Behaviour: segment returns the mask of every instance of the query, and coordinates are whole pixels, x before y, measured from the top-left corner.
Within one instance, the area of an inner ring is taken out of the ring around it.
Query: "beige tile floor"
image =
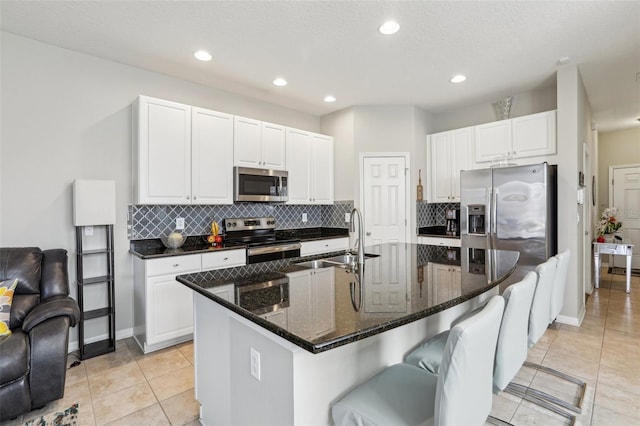
[[[607,274],[603,269],[600,288],[587,299],[585,317],[581,327],[562,325],[550,327],[536,346],[529,351],[529,359],[583,378],[588,384],[583,413],[577,417],[577,425],[610,426],[640,424],[640,277],[633,277],[631,295],[624,293],[624,276]],[[118,342],[116,352],[87,360],[68,371],[64,398],[9,422],[3,422],[1,426],[18,425],[27,420],[69,407],[74,403],[79,402],[79,424],[84,425],[198,425],[198,405],[194,398],[193,361],[193,344],[186,343],[146,355],[142,353],[133,340],[129,338]],[[492,415],[515,425],[540,425],[549,426],[570,424],[566,419],[505,393],[494,396]],[[577,387],[528,368],[522,368],[515,381],[577,401]]]

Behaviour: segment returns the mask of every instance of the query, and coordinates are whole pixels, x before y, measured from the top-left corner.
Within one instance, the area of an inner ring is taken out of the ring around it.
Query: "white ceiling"
[[[0,1],[2,30],[18,35],[252,97],[319,116],[351,106],[403,104],[416,105],[434,114],[497,99],[505,96],[555,85],[559,57],[571,57],[569,65],[579,65],[598,129],[606,131],[639,125],[640,109],[640,1],[403,1],[104,1]],[[402,25],[396,36],[381,36],[376,27],[391,17]],[[210,50],[215,59],[207,63],[196,61],[191,54],[198,49]],[[456,73],[467,74],[467,81],[456,86],[447,81]],[[286,87],[274,87],[271,82],[280,75],[290,82]],[[322,101],[327,93],[339,99],[330,105]]]

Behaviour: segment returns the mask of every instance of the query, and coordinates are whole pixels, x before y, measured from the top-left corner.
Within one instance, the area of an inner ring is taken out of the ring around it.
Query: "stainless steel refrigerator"
[[[519,265],[535,266],[557,253],[557,195],[556,166],[545,163],[538,164],[492,168],[478,170],[462,171],[460,179],[461,189],[461,238],[464,247],[491,248],[516,251],[520,252]]]

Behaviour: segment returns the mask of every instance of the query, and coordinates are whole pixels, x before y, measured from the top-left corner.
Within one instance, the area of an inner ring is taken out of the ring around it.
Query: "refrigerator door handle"
[[[492,221],[491,228],[491,232],[493,237],[497,237],[497,203],[498,189],[494,188],[492,192],[492,196],[491,217],[491,223]]]

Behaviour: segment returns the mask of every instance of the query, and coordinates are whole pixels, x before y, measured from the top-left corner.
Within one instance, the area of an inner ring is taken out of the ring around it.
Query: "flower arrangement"
[[[613,207],[605,208],[601,216],[600,222],[598,224],[598,232],[601,236],[605,234],[611,234],[617,231],[622,226],[622,222],[620,222],[615,218],[618,212],[617,208]]]

